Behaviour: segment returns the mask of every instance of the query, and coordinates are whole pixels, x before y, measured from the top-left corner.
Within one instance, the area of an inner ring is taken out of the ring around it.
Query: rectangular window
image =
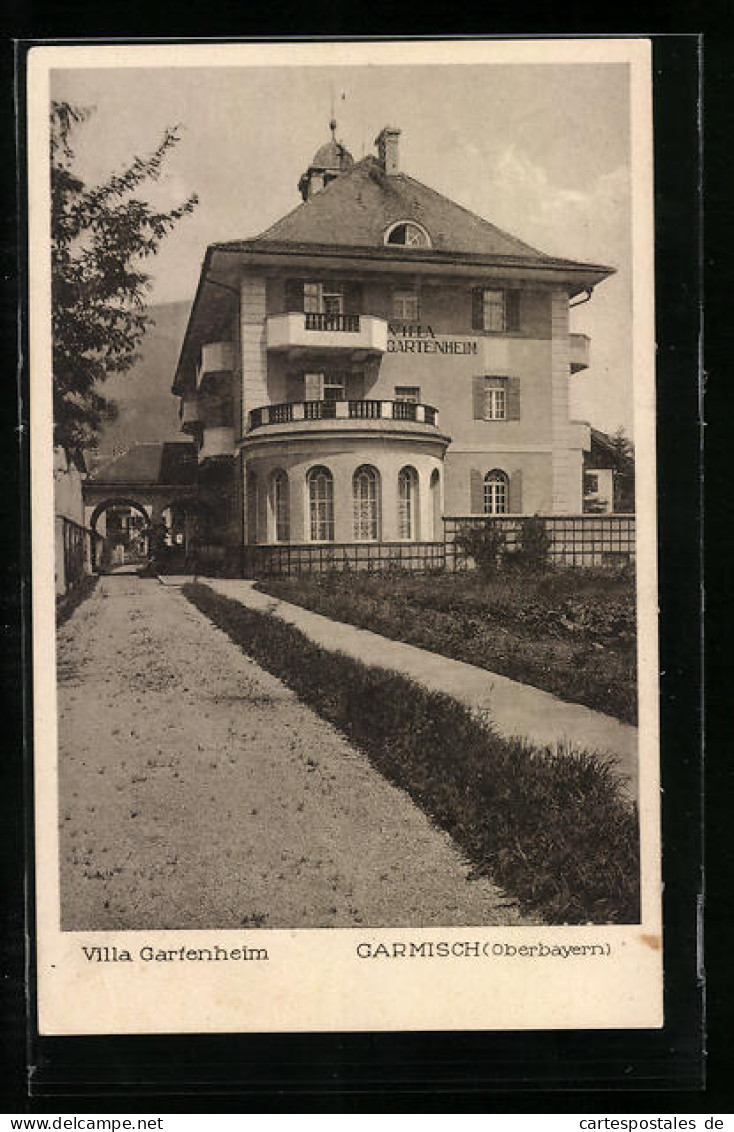
[[[520,330],[520,291],[498,288],[480,288],[474,289],[473,298],[472,325],[474,329],[500,334]]]
[[[399,402],[416,404],[420,402],[420,387],[410,386],[395,386],[395,401]]]
[[[335,373],[327,373],[323,375],[323,398],[327,401],[337,401],[344,400],[346,395],[346,375],[340,371]]]
[[[485,377],[484,382],[484,420],[507,420],[507,379],[503,377]]]
[[[304,295],[304,309],[306,313],[339,315],[344,313],[344,288],[341,283],[325,282],[306,282],[303,289]]]
[[[393,317],[400,320],[413,323],[418,321],[419,317],[419,305],[417,293],[411,290],[401,290],[393,293]]]
[[[324,377],[323,373],[306,373],[303,375],[304,401],[319,401],[323,399],[323,391]]]
[[[583,478],[583,488],[584,494],[589,494],[598,493],[599,489],[599,479],[598,474],[585,472]]]
[[[495,332],[505,332],[506,326],[505,292],[500,290],[483,290],[483,328],[488,331]]]

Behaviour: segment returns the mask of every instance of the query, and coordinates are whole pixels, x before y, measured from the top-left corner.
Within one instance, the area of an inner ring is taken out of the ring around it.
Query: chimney
[[[374,142],[377,147],[378,158],[387,175],[396,175],[399,171],[398,139],[401,132],[399,128],[384,127]]]

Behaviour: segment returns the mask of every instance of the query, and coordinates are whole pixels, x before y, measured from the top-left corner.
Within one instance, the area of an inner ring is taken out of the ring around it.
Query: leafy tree
[[[88,187],[73,170],[72,131],[89,118],[91,110],[62,102],[52,102],[50,135],[51,199],[52,315],[55,443],[70,451],[95,446],[102,422],[114,418],[116,409],[101,388],[108,375],[128,371],[138,358],[137,351],[146,330],[153,321],[146,311],[145,301],[151,278],[143,269],[145,259],[157,253],[161,242],[183,216],[192,212],[199,200],[195,194],[170,211],[159,211],[135,195],[139,185],[159,179],[166,155],[179,140],[179,127],[168,128],[156,150],[147,157],[134,157],[127,167],[98,186]]]

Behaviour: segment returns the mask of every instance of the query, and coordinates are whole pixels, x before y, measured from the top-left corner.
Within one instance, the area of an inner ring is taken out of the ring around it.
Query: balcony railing
[[[301,421],[344,420],[391,420],[417,423],[438,427],[438,410],[432,406],[409,402],[366,399],[344,399],[340,400],[321,400],[287,403],[264,406],[251,410],[248,416],[249,431],[268,425],[286,424]]]
[[[328,331],[352,333],[358,333],[360,329],[360,316],[355,314],[325,313],[305,312],[305,329],[313,331]]]

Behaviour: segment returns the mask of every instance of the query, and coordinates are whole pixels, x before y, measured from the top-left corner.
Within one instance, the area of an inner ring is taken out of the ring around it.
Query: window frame
[[[421,387],[415,386],[394,386],[394,401],[400,403],[421,404]],[[415,393],[415,397],[406,395],[408,391]]]
[[[419,479],[417,471],[413,465],[405,465],[399,470],[397,484],[397,532],[399,541],[418,541],[419,535],[420,512],[419,507]],[[404,483],[409,486],[408,494],[403,494],[402,487]],[[404,526],[404,518],[407,518],[407,522]]]
[[[306,481],[308,502],[309,532],[309,541],[315,543],[330,543],[335,541],[334,536],[335,529],[334,514],[334,477],[330,469],[324,465],[313,465],[306,474]],[[314,489],[320,479],[327,487],[321,498],[315,495]],[[319,507],[323,511],[319,515]]]
[[[501,469],[495,468],[487,472],[483,479],[483,514],[488,515],[502,515],[510,513],[510,480],[508,474]],[[499,489],[502,488],[502,505],[498,506]]]
[[[355,542],[379,542],[381,537],[381,479],[379,471],[373,464],[361,464],[355,470],[352,477],[353,522],[353,536]],[[367,477],[368,493],[366,498],[358,495],[358,483],[363,477]],[[364,516],[364,509],[365,503],[369,509],[366,522]],[[366,529],[370,533],[364,533]]]
[[[326,314],[343,315],[345,311],[345,287],[343,282],[326,280],[322,281],[314,280],[304,280],[303,285],[303,307],[304,313],[313,314]],[[338,310],[327,309],[327,302],[338,298]],[[315,301],[315,306],[311,305]]]
[[[505,285],[491,286],[481,285],[473,289],[472,328],[483,333],[501,335],[516,334],[521,331],[521,323],[520,288]],[[495,296],[494,304],[489,296]],[[493,309],[496,317],[492,317]]]
[[[405,288],[394,290],[392,294],[392,315],[395,320],[410,324],[419,322],[420,317],[420,302],[418,293],[415,289]],[[406,314],[404,309],[399,309],[400,304],[412,303],[412,311]]]
[[[484,375],[483,405],[483,419],[487,421],[508,421],[508,377],[500,375]]]
[[[384,232],[384,245],[408,248],[430,248],[432,244],[430,236],[427,230],[418,222],[411,218],[403,218],[392,223]],[[405,227],[407,237],[408,228],[414,229],[422,238],[418,241],[410,241],[406,240],[402,242],[392,239],[393,234],[401,227]]]
[[[321,390],[322,392],[322,400],[331,402],[338,401],[345,401],[347,394],[347,373],[344,371],[323,371],[322,376]],[[340,390],[340,396],[331,396],[327,395],[327,390],[331,391],[336,390]]]
[[[272,529],[273,541],[277,543],[288,543],[290,539],[290,484],[287,472],[282,468],[276,468],[271,475],[271,497]],[[281,498],[281,491],[285,492]]]

